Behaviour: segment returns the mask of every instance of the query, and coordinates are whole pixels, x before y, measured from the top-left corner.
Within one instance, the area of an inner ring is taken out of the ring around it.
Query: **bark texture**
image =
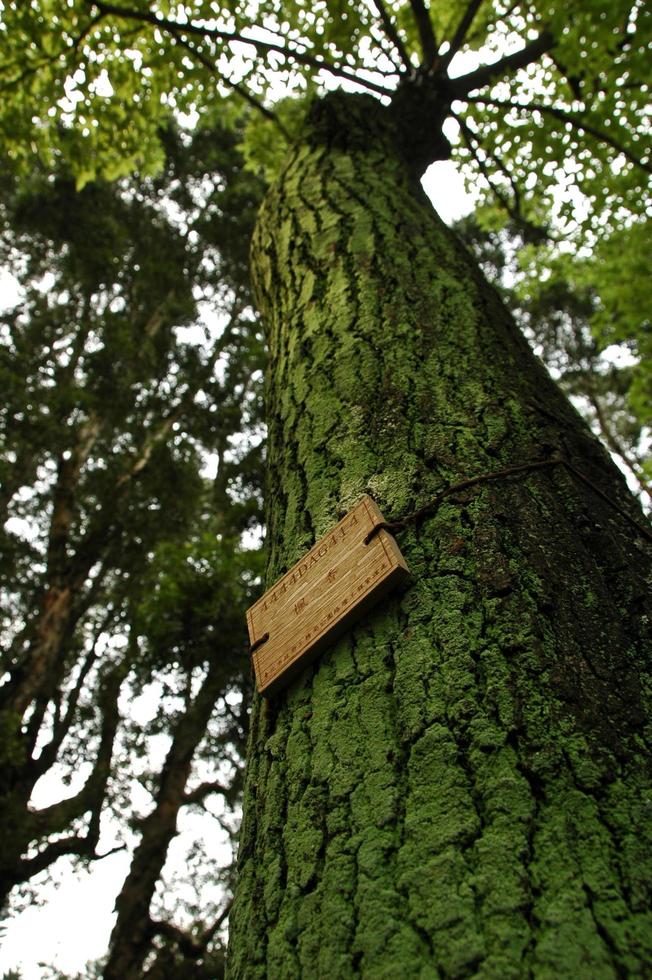
[[[558,466],[472,487],[446,498],[436,512],[397,537],[413,574],[405,590],[387,600],[277,697],[254,705],[229,962],[230,978],[404,978],[645,977],[652,971],[649,633],[644,610],[650,546],[622,516],[565,468]],[[529,350],[495,293],[407,175],[377,103],[336,95],[326,101],[265,202],[254,243],[254,271],[270,344],[269,425],[268,586],[367,491],[389,518],[401,517],[460,479],[561,452],[603,492],[637,515],[620,475]]]

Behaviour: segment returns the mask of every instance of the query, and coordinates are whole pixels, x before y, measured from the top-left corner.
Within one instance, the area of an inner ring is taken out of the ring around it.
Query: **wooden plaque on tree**
[[[247,611],[247,621],[256,681],[259,692],[268,696],[285,687],[295,675],[342,634],[374,604],[408,575],[408,569],[393,536],[382,528],[366,543],[371,531],[385,520],[371,497],[365,496],[349,513]]]

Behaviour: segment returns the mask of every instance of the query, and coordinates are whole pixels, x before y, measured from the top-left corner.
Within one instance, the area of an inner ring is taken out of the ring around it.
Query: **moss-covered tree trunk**
[[[287,691],[254,707],[230,955],[230,978],[401,978],[644,977],[652,971],[649,653],[645,648],[646,540],[620,513],[566,467],[556,466],[470,487],[445,499],[437,510],[397,536],[411,570],[411,581],[303,672]],[[530,352],[496,295],[411,181],[373,103],[337,96],[325,103],[264,204],[254,245],[254,271],[270,341],[269,422],[269,585],[367,491],[389,518],[402,516],[461,479],[561,453],[608,497],[636,516],[620,475]]]

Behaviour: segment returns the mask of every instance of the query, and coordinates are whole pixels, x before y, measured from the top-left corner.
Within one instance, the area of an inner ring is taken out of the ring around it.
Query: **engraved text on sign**
[[[286,685],[295,674],[346,630],[370,607],[407,576],[407,566],[392,535],[381,528],[366,545],[365,540],[376,525],[383,523],[383,516],[371,497],[366,496],[291,569],[246,612],[250,640],[253,645],[267,634],[269,638],[254,650],[252,657],[258,690],[268,696]]]

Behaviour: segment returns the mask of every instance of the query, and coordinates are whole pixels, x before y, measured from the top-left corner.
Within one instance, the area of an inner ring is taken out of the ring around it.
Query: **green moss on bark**
[[[287,691],[254,708],[229,962],[230,977],[424,978],[645,977],[652,969],[649,659],[643,615],[646,556],[630,525],[567,471],[557,467],[462,491],[399,538],[413,575],[406,590],[391,597],[301,675]],[[254,272],[270,338],[268,582],[272,583],[365,492],[371,492],[387,517],[400,516],[462,478],[562,451],[605,493],[631,508],[619,474],[542,369],[471,260],[406,177],[372,101],[358,112],[351,141],[318,122],[291,158],[262,210],[254,247]]]

